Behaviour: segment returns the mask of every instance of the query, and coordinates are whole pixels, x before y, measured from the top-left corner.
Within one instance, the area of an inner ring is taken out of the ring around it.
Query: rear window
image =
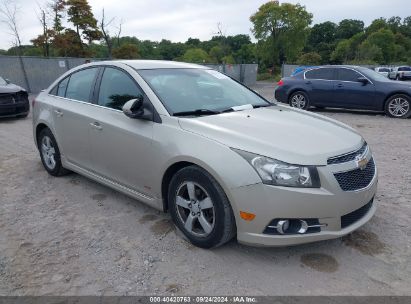
[[[305,78],[308,79],[327,80],[333,80],[334,78],[334,69],[330,68],[319,68],[321,69],[316,69],[310,70],[305,73]]]
[[[398,71],[411,71],[411,67],[400,67],[399,66]]]
[[[379,72],[390,72],[390,69],[386,68],[379,68]]]

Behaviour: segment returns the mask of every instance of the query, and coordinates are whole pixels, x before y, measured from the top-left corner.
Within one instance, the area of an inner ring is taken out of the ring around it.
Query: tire
[[[301,109],[306,110],[309,108],[310,104],[308,96],[305,92],[301,91],[296,91],[298,92],[295,92],[290,96],[288,101],[290,106],[292,107]]]
[[[50,129],[46,128],[40,131],[40,133],[37,140],[38,146],[39,151],[42,163],[47,172],[51,175],[56,177],[65,175],[70,172],[62,166],[61,160],[60,153],[57,143]]]
[[[411,97],[407,95],[401,94],[397,94],[392,96],[386,101],[385,105],[385,109],[384,109],[387,116],[395,118],[407,118],[411,116]]]
[[[177,227],[193,245],[203,248],[211,248],[220,246],[228,242],[234,237],[236,232],[235,219],[228,199],[222,188],[214,178],[206,171],[196,166],[190,166],[182,169],[175,174],[172,179],[169,186],[168,195],[169,208],[173,221]],[[208,225],[203,221],[207,221]]]
[[[401,80],[399,76],[400,75],[396,75],[395,80],[399,81],[400,80]]]

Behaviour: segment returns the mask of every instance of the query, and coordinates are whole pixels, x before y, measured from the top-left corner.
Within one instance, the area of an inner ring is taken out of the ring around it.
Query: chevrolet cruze
[[[223,74],[203,66],[173,62],[140,60],[101,62],[79,66],[63,75],[33,101],[33,134],[45,169],[54,177],[73,171],[124,193],[157,209],[169,212],[176,226],[196,246],[207,248],[219,246],[236,236],[239,242],[254,245],[277,246],[297,244],[340,237],[353,231],[366,223],[374,214],[376,207],[373,201],[377,186],[377,170],[370,147],[355,130],[334,120],[315,114],[270,102],[251,90]]]

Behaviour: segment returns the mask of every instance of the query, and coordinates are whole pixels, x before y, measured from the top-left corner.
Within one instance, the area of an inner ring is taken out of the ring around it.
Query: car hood
[[[180,118],[179,123],[183,129],[217,141],[232,148],[238,149],[277,159],[288,163],[306,165],[326,165],[328,158],[353,151],[362,146],[364,140],[353,128],[324,116],[279,105],[275,106],[194,118]]]
[[[26,91],[25,89],[17,85],[13,84],[8,84],[6,85],[0,85],[0,93],[15,93],[21,91]]]

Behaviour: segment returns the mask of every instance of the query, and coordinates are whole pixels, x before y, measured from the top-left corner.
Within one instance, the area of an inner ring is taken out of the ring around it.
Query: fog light
[[[289,227],[290,225],[290,221],[288,220],[282,220],[278,221],[276,229],[277,229],[278,233],[282,234],[286,234],[285,233]]]
[[[300,227],[297,232],[300,234],[302,234],[306,233],[308,229],[308,225],[306,221],[304,220],[299,220],[300,222]]]

